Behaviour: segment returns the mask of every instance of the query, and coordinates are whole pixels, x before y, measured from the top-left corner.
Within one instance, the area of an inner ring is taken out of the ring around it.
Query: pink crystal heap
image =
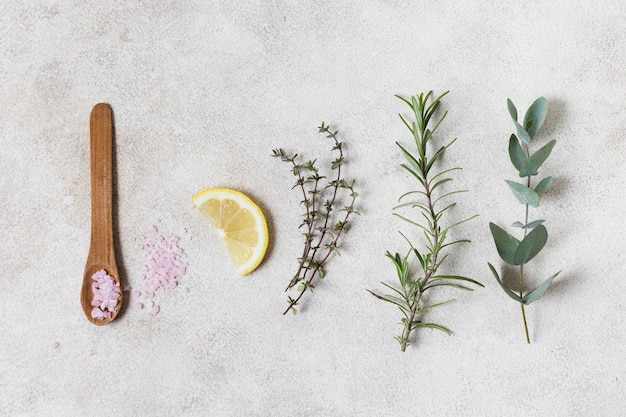
[[[151,315],[158,314],[160,307],[154,303],[155,293],[160,289],[171,290],[177,287],[179,278],[185,275],[188,264],[183,259],[184,254],[182,250],[178,245],[180,238],[172,234],[160,235],[148,239],[142,247],[144,254],[145,263],[141,271],[143,280],[144,288],[142,291],[133,291],[134,296],[136,296],[140,299],[135,303],[136,308],[142,308],[146,307]],[[156,226],[152,226],[152,233],[158,233]]]
[[[105,270],[100,270],[92,276],[93,281],[92,286],[93,298],[91,304],[93,307],[91,314],[92,318],[103,320],[111,318],[112,314],[116,309],[119,298],[121,293],[119,285],[111,276],[107,274]]]

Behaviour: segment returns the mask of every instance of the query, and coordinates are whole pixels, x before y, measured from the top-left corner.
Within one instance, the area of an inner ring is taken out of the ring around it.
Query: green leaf
[[[452,181],[452,178],[445,178],[441,180],[440,180],[432,186],[430,190],[431,192],[441,185],[447,182]]]
[[[473,289],[463,285],[454,283],[449,283],[443,282],[445,283],[431,283],[427,285],[423,288],[422,292],[424,292],[429,289],[436,287],[445,286],[447,286],[468,291],[473,291]]]
[[[541,219],[540,220],[536,220],[528,223],[526,224],[522,224],[521,222],[517,221],[512,224],[513,227],[518,227],[524,229],[531,229],[545,222],[545,220]]]
[[[507,287],[504,284],[500,278],[494,267],[489,263],[488,264],[488,265],[495,278],[498,283],[508,296],[515,300],[519,302],[522,302],[522,298]]]
[[[396,268],[397,276],[402,286],[403,286],[406,281],[406,277],[408,276],[408,264],[406,261],[406,257],[403,261],[399,253],[396,253],[394,257],[388,250],[386,255],[392,262]]]
[[[517,251],[520,241],[515,238],[494,223],[490,223],[489,226],[500,257],[507,263],[511,265],[516,265],[513,263],[515,252]]]
[[[441,307],[455,302],[456,300],[454,299],[452,299],[447,301],[439,303],[426,306],[418,309],[419,310],[416,311],[421,313],[431,309]]]
[[[469,282],[477,285],[481,287],[485,287],[481,283],[473,279],[467,277],[454,275],[436,275],[438,276],[433,276],[430,278],[435,279],[440,279],[459,280]]]
[[[513,133],[510,138],[509,145],[509,154],[511,161],[517,170],[519,171],[527,160],[527,157],[522,148],[517,137]]]
[[[401,164],[400,166],[410,173],[422,184],[424,184],[424,182],[421,176],[417,172],[413,170],[405,164]]]
[[[548,108],[548,102],[544,97],[540,97],[530,106],[525,115],[523,125],[525,129],[528,133],[531,139],[534,137],[537,132],[544,122],[547,114]]]
[[[515,106],[511,100],[507,98],[507,105],[509,113],[514,121],[517,122],[518,114],[517,115],[517,110]]]
[[[513,265],[521,265],[526,263],[539,253],[541,249],[545,246],[548,236],[547,230],[544,225],[539,225],[532,230],[520,243],[513,257]]]
[[[521,203],[530,205],[533,207],[538,207],[539,205],[540,199],[539,195],[532,189],[516,182],[512,181],[506,180],[507,183],[513,192],[515,196]]]
[[[514,122],[514,123],[516,127],[517,134],[520,140],[527,145],[529,145],[531,139],[529,135],[526,131],[518,122]]]
[[[426,167],[427,174],[430,170],[433,164],[445,151],[447,149],[457,140],[456,138],[446,145],[441,147],[431,158]]]
[[[535,192],[540,195],[546,192],[550,187],[552,185],[553,179],[552,177],[547,177],[540,181],[540,182],[535,188]]]
[[[405,295],[400,292],[401,291],[384,282],[380,282],[382,285],[393,291],[399,295],[401,297],[405,297]],[[373,295],[378,297],[378,295],[371,292],[372,291],[366,290],[369,291]]]
[[[395,305],[400,308],[404,310],[406,310],[405,301],[397,297],[389,295],[381,296],[374,293],[370,291],[370,293],[381,300],[382,300]]]
[[[402,153],[410,164],[417,170],[419,171],[421,167],[419,161],[407,150],[398,142],[396,142],[396,144],[400,149]]]
[[[527,294],[523,297],[522,302],[527,305],[535,301],[541,297],[548,289],[552,283],[552,282],[561,271],[559,271],[553,275],[536,288]]]
[[[519,173],[520,177],[525,177],[536,174],[538,169],[545,161],[549,156],[556,142],[555,139],[551,141],[528,158],[522,167],[520,168]]]
[[[451,331],[447,328],[443,326],[436,324],[432,323],[428,323],[414,322],[413,328],[419,328],[417,327],[436,329],[441,331],[449,335],[450,336],[451,335]]]

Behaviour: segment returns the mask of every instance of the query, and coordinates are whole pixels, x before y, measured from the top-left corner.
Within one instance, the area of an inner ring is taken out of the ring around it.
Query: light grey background
[[[626,65],[626,4],[622,1],[301,1],[2,1],[0,8],[0,229],[3,235],[0,256],[0,409],[5,416],[174,416],[619,416],[626,407],[626,343],[624,181]],[[450,92],[442,106],[450,111],[437,140],[458,139],[441,163],[463,167],[454,185],[468,190],[448,219],[454,221],[477,212],[481,217],[455,230],[455,237],[471,237],[473,244],[455,249],[448,270],[480,279],[486,286],[472,293],[439,292],[432,301],[456,297],[458,302],[425,317],[453,329],[453,337],[431,330],[420,331],[404,355],[392,337],[400,331],[398,310],[365,293],[393,280],[395,272],[383,253],[405,248],[397,231],[413,232],[390,214],[397,197],[412,187],[393,141],[411,141],[396,114],[407,111],[394,94],[407,96],[430,89]],[[139,287],[143,237],[158,218],[161,230],[180,234],[190,267],[179,289],[158,295],[161,311],[156,317],[130,308],[110,326],[94,327],[83,317],[78,297],[90,236],[89,113],[97,102],[110,102],[115,112],[120,264],[127,283]],[[533,344],[525,345],[519,308],[490,277],[487,261],[501,265],[486,224],[491,220],[506,227],[524,212],[503,181],[516,178],[507,156],[507,141],[514,128],[505,107],[509,96],[522,112],[541,94],[549,100],[550,111],[537,143],[556,138],[557,146],[541,172],[555,177],[555,184],[531,216],[545,218],[550,235],[547,247],[529,266],[530,286],[563,269],[551,292],[527,309]],[[339,256],[330,261],[327,277],[295,317],[279,315],[287,301],[283,290],[295,270],[300,245],[298,201],[287,166],[269,157],[276,146],[325,161],[328,146],[315,132],[322,119],[341,131],[349,161],[345,174],[357,180],[360,212]],[[191,205],[191,195],[212,185],[237,188],[251,195],[266,211],[273,240],[264,264],[248,278],[237,277],[209,224]]]

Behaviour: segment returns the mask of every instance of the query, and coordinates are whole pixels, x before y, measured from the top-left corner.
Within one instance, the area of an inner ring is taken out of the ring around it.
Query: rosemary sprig
[[[428,154],[428,144],[432,139],[433,135],[446,116],[447,112],[431,127],[431,120],[447,92],[433,100],[432,91],[413,96],[410,100],[396,96],[411,108],[415,120],[410,123],[400,114],[400,118],[413,136],[416,152],[412,153],[400,143],[395,142],[408,162],[400,165],[417,181],[418,189],[402,194],[393,214],[419,229],[425,239],[425,249],[421,252],[402,234],[410,247],[405,256],[387,251],[386,255],[392,262],[396,271],[399,287],[380,282],[393,293],[383,295],[367,290],[374,296],[398,307],[402,313],[403,330],[397,338],[403,352],[409,344],[411,333],[418,328],[432,328],[450,334],[450,330],[438,324],[425,322],[420,319],[426,311],[449,304],[456,300],[451,300],[433,304],[424,304],[423,296],[433,288],[446,286],[471,291],[467,284],[483,285],[473,279],[458,275],[442,274],[438,271],[450,253],[443,253],[452,245],[470,241],[466,239],[447,242],[448,232],[456,226],[475,217],[473,216],[460,222],[446,226],[442,225],[443,214],[457,203],[452,203],[441,208],[442,201],[455,194],[467,191],[463,190],[444,192],[439,188],[453,179],[448,174],[461,168],[451,168],[432,174],[434,164],[457,139],[441,147],[431,155]],[[396,210],[410,208],[419,213],[422,217],[421,221],[399,214]],[[417,274],[412,274],[410,263],[411,254],[418,260],[421,271]]]
[[[298,260],[298,269],[290,281],[285,291],[288,291],[297,285],[295,298],[288,295],[288,305],[282,315],[290,311],[295,315],[301,299],[307,291],[313,292],[315,287],[313,283],[316,278],[323,279],[326,274],[324,267],[333,252],[339,254],[339,240],[343,234],[347,233],[349,220],[353,214],[358,214],[354,207],[358,195],[354,189],[355,180],[347,181],[342,178],[342,167],[346,162],[344,154],[343,143],[337,137],[338,131],[331,131],[328,125],[323,122],[318,128],[319,133],[324,133],[325,137],[333,141],[332,151],[336,151],[337,157],[330,163],[330,168],[335,174],[332,180],[327,181],[322,188],[320,182],[327,179],[320,174],[316,164],[317,160],[309,160],[304,163],[298,162],[298,154],[289,155],[282,149],[274,149],[272,155],[290,164],[292,173],[297,178],[294,187],[299,189],[303,199],[300,203],[304,208],[303,220],[298,228],[306,228],[303,234],[304,246],[301,256]],[[340,203],[342,193],[347,194],[349,203],[337,211],[336,206]]]
[[[487,263],[496,280],[508,296],[520,303],[526,341],[530,344],[530,337],[526,317],[525,306],[539,299],[548,289],[560,271],[554,274],[533,290],[524,295],[524,265],[537,255],[546,244],[548,236],[543,219],[536,220],[529,222],[529,206],[538,207],[540,202],[540,196],[549,189],[553,181],[552,177],[543,178],[533,189],[531,185],[532,176],[538,175],[538,169],[549,156],[557,141],[552,140],[531,155],[529,147],[535,135],[545,120],[548,108],[548,104],[546,98],[540,97],[529,107],[524,117],[523,125],[519,125],[517,110],[511,100],[507,100],[509,113],[516,127],[517,136],[512,134],[509,140],[509,156],[520,177],[525,179],[523,184],[513,181],[506,181],[515,196],[524,206],[524,222],[516,221],[511,226],[523,229],[523,237],[521,241],[517,239],[495,224],[490,222],[489,226],[498,252],[502,260],[509,265],[519,266],[519,289],[518,294],[507,287],[493,266]]]

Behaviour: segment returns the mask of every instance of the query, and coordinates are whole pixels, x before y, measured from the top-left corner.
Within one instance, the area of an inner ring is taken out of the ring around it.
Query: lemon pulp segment
[[[256,269],[263,259],[268,245],[268,230],[266,220],[261,210],[249,197],[238,191],[225,188],[211,188],[202,191],[195,195],[192,200],[195,206],[200,210],[203,215],[209,219],[213,228],[217,231],[224,242],[232,263],[235,265],[239,274],[246,275]]]

